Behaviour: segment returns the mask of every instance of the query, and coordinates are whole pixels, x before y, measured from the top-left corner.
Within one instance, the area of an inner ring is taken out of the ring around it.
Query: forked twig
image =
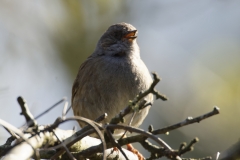
[[[26,122],[29,128],[30,127],[37,126],[37,122],[35,121],[34,117],[31,113],[29,109],[25,100],[20,96],[17,98],[17,100],[21,108],[22,112],[20,114],[24,116],[26,120]]]

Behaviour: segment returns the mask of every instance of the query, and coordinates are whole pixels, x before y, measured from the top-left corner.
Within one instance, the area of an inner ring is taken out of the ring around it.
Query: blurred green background
[[[149,124],[153,124],[156,129],[179,122],[190,116],[196,116],[211,111],[215,105],[221,108],[221,114],[197,124],[185,127],[161,136],[170,146],[177,149],[182,141],[190,142],[195,137],[199,137],[200,141],[196,146],[194,152],[185,155],[191,157],[202,157],[215,154],[217,151],[221,151],[238,141],[240,133],[240,23],[240,1],[236,0],[223,1],[219,0],[208,1],[204,0],[199,1],[175,0],[160,0],[141,1],[133,0],[129,1],[123,0],[92,0],[14,1],[1,0],[0,6],[0,118],[18,127],[26,121],[19,115],[20,111],[16,98],[20,95],[26,99],[33,115],[37,115],[65,96],[71,99],[71,87],[80,65],[93,51],[99,38],[106,29],[112,24],[120,22],[129,22],[138,29],[138,41],[141,51],[141,57],[151,71],[156,71],[162,79],[157,88],[169,98],[167,102],[156,101],[141,128],[147,129]],[[50,124],[60,115],[63,105],[61,105],[37,121],[41,124]],[[2,127],[0,131],[0,143],[3,144],[9,135]],[[69,129],[78,123],[67,123],[62,128]],[[149,154],[143,150],[145,157]]]

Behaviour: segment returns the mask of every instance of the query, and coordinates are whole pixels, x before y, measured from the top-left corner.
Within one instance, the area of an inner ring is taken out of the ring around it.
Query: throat
[[[121,57],[126,56],[126,52],[119,52],[112,55],[115,57]]]

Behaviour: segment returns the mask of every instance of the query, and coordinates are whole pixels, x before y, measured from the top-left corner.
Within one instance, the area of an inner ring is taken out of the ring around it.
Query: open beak
[[[129,31],[122,37],[128,39],[129,40],[133,40],[137,38],[136,34],[137,32],[137,30],[131,30],[133,31]]]

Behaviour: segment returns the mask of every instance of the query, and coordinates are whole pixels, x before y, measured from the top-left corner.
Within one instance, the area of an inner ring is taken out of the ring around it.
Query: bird
[[[150,73],[144,62],[142,60],[140,56],[140,50],[137,41],[137,36],[138,30],[133,25],[123,22],[121,23],[113,24],[106,30],[100,38],[93,53],[82,63],[80,67],[72,88],[72,108],[75,116],[81,116],[93,120],[106,113],[109,116],[100,123],[106,124],[110,122],[111,119],[127,106],[129,105],[129,101],[134,99],[140,92],[144,92],[149,88],[153,81]],[[149,106],[139,111],[137,111],[130,126],[137,127],[141,125],[148,113],[151,106]],[[133,114],[129,114],[124,117],[125,121],[122,123],[128,125],[131,120]],[[152,104],[153,100],[153,95],[149,94],[143,99]],[[121,130],[118,130],[113,132],[115,136],[120,136],[125,131]],[[78,122],[81,127],[84,127],[86,124],[82,122]]]

